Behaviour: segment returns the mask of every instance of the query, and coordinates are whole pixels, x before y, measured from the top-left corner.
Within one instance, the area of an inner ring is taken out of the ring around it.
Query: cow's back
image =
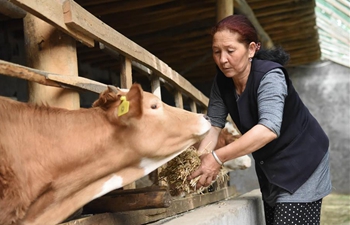
[[[9,151],[11,143],[9,143],[11,139],[10,134],[7,132],[12,129],[11,124],[12,120],[16,117],[21,107],[21,103],[18,104],[14,101],[0,96],[0,201],[0,224],[7,224],[4,222],[15,221],[19,218],[23,217],[30,203],[30,202],[23,188],[27,188],[21,181],[20,177],[16,171],[16,167],[20,167],[20,163],[16,163],[16,155],[19,152]]]

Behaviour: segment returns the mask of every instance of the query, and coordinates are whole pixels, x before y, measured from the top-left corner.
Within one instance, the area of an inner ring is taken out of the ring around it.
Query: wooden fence
[[[183,108],[183,96],[186,96],[190,101],[190,107],[192,112],[197,112],[197,106],[205,111],[208,104],[208,98],[197,89],[189,82],[166,64],[145,49],[133,42],[104,23],[72,0],[67,0],[61,3],[57,1],[27,0],[9,0],[13,3],[26,11],[87,46],[92,47],[98,44],[100,49],[106,50],[110,55],[117,55],[122,62],[121,64],[120,79],[121,88],[129,88],[132,83],[132,68],[136,69],[140,71],[150,78],[152,92],[156,95],[161,98],[161,83],[166,83],[175,89],[174,98],[176,107]],[[131,211],[127,213],[100,214],[78,221],[74,221],[74,224],[92,224],[100,220],[99,224],[141,224],[171,216],[212,202],[218,201],[233,195],[236,193],[234,187],[224,187],[220,190],[200,196],[196,195],[180,199],[174,199],[168,208]],[[16,77],[41,84],[49,86],[73,89],[81,89],[97,93],[99,93],[106,89],[106,84],[101,83],[85,78],[68,74],[59,74],[32,68],[0,60],[0,74]],[[123,189],[134,189],[135,185],[131,184]],[[143,193],[147,193],[144,189]]]

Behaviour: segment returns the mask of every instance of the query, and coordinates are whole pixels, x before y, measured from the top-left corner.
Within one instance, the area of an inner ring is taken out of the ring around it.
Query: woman
[[[255,160],[256,171],[264,204],[266,224],[319,224],[322,199],[331,192],[331,183],[329,169],[328,138],[318,123],[301,101],[293,86],[283,65],[290,58],[282,49],[268,50],[259,50],[260,46],[255,28],[245,16],[239,15],[232,15],[222,20],[212,30],[212,42],[213,58],[219,71],[213,82],[208,109],[208,115],[211,120],[212,126],[210,132],[201,143],[198,152],[203,153],[213,149],[216,143],[220,131],[224,126],[228,113],[243,135],[240,139],[226,146],[201,156],[201,166],[190,175],[189,180],[201,175],[196,188],[210,185],[216,178],[223,163],[229,160],[251,153]]]

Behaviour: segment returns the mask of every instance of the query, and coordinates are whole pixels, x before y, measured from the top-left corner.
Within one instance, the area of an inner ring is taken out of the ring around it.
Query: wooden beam
[[[94,47],[94,41],[93,39],[82,34],[76,30],[69,28],[64,22],[64,17],[62,5],[61,1],[56,0],[52,1],[32,0],[9,0],[9,1],[28,12],[34,15],[50,24],[54,26],[62,31],[67,33],[79,41],[90,47]]]
[[[195,101],[191,100],[190,101],[189,105],[190,103],[190,107],[191,111],[197,113],[197,106]]]
[[[183,98],[181,92],[175,90],[174,97],[175,102],[175,106],[178,108],[182,108],[182,110],[184,106],[183,103]]]
[[[125,57],[121,55],[120,58],[120,65],[121,69],[120,72],[120,76],[121,82],[120,80],[121,88],[124,88],[129,89],[132,85],[132,69],[131,60],[126,57]]]
[[[65,88],[77,90],[83,90],[90,91],[96,93],[100,93],[107,89],[107,85],[102,83],[91,80],[81,77],[62,75],[52,73],[31,68],[12,63],[0,60],[0,74],[27,80],[30,81],[37,82],[37,83],[49,86]]]
[[[105,24],[74,2],[70,0],[64,2],[65,19],[67,26],[78,30],[86,35],[91,37],[109,47],[113,50],[121,53],[132,60],[140,63],[151,69],[155,75],[159,76],[174,85],[183,92],[194,98],[203,105],[207,105],[209,99],[205,96],[189,82],[166,64],[140,46],[128,39],[124,36]]]
[[[111,192],[106,195],[96,199],[84,206],[84,212],[96,214],[96,213],[113,212],[120,212],[136,210],[145,209],[162,208],[166,208],[170,206],[171,202],[171,196],[166,187],[147,187],[145,188],[124,190],[120,191],[121,190]]]
[[[197,194],[182,198],[174,198],[168,208],[156,209],[148,209],[125,212],[114,213],[110,213],[98,214],[81,219],[71,221],[66,223],[62,223],[61,225],[93,225],[97,224],[102,225],[107,225],[144,224],[152,222],[182,213],[208,204],[217,202],[229,198],[234,198],[237,194],[236,188],[234,186],[230,186],[213,192],[202,194]]]

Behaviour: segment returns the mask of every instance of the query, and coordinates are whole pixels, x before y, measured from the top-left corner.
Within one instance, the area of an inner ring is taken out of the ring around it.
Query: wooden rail
[[[25,0],[8,0],[27,12],[41,19],[80,42],[89,47],[93,47],[97,42],[101,51],[105,51],[112,56],[117,56],[120,62],[120,84],[121,88],[129,88],[132,83],[132,69],[138,70],[150,78],[152,92],[161,99],[161,83],[165,84],[175,89],[173,94],[176,107],[184,108],[183,95],[190,99],[189,106],[192,112],[197,112],[198,106],[204,111],[206,111],[209,99],[182,76],[145,49],[130,40],[118,32],[101,21],[72,0],[60,1]],[[75,221],[71,224],[94,224],[96,220],[104,219],[98,224],[119,224],[115,221],[121,216],[124,225],[127,220],[129,224],[141,224],[170,216],[193,209],[202,205],[214,202],[233,196],[236,192],[235,187],[225,187],[219,191],[202,195],[196,195],[181,199],[177,199],[169,206],[167,196],[164,191],[152,192],[142,195],[144,199],[144,205],[140,206],[144,210],[132,211],[128,213],[124,212],[121,214],[102,214],[89,218],[82,219],[84,222]],[[48,86],[73,89],[74,90],[85,90],[97,93],[104,91],[107,87],[106,84],[100,83],[86,78],[75,76],[68,76],[71,74],[60,74],[39,70],[13,63],[0,60],[0,74],[16,77]],[[155,192],[158,196],[156,206],[169,207],[169,208],[145,210],[150,205],[147,200],[149,195],[154,195]],[[130,196],[140,196],[139,193],[130,192],[128,196],[122,194],[117,198],[122,199],[130,199]],[[136,185],[133,183],[123,188],[126,189],[135,189]],[[112,207],[115,211],[117,207],[112,204]],[[130,205],[129,210],[136,206]],[[112,198],[105,198],[110,202]],[[154,175],[159,174],[157,170]],[[160,186],[164,184],[159,181]],[[157,215],[153,215],[156,210]]]
[[[168,65],[163,62],[143,48],[130,40],[94,16],[72,0],[67,0],[62,3],[55,1],[48,1],[44,2],[39,0],[9,0],[13,3],[61,30],[81,42],[90,47],[94,46],[94,41],[98,41],[112,50],[119,53],[124,56],[126,60],[134,61],[144,66],[152,71],[153,75],[162,78],[182,93],[190,98],[205,109],[209,101],[207,97],[197,89],[188,81],[175,71],[171,69]],[[131,72],[126,72],[125,74],[130,76]],[[125,88],[129,87],[121,87]]]

